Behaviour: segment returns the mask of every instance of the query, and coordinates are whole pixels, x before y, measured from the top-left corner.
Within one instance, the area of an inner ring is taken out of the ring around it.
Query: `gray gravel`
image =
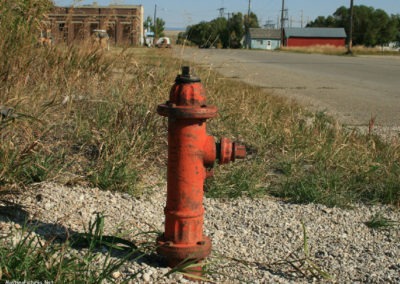
[[[375,206],[355,205],[353,209],[330,208],[320,205],[298,205],[286,203],[266,197],[258,199],[243,198],[232,200],[205,199],[205,233],[213,239],[213,251],[210,259],[210,269],[218,272],[206,277],[217,283],[325,283],[400,283],[400,229],[398,225],[384,229],[370,229],[364,223],[378,213],[394,221],[400,221],[399,209],[386,206]],[[94,219],[96,212],[105,212],[105,235],[121,236],[134,242],[153,241],[155,235],[136,236],[139,232],[163,231],[165,197],[166,187],[158,187],[137,199],[127,194],[102,191],[96,188],[66,187],[49,183],[44,183],[36,185],[18,197],[17,202],[24,206],[25,211],[4,213],[0,214],[0,233],[3,237],[10,232],[18,232],[21,228],[25,214],[38,226],[35,232],[43,238],[64,234],[66,228],[75,232],[84,232],[90,220]],[[138,277],[133,283],[190,283],[181,274],[174,274],[168,277],[163,277],[170,269],[163,266],[163,259],[153,254],[141,260],[127,262],[121,270],[114,272],[113,277],[119,282],[140,270]],[[311,268],[313,264],[332,276],[332,280],[324,280],[315,268],[313,276]],[[307,258],[304,247],[303,222],[308,239],[309,254]],[[11,241],[14,245],[20,237],[15,233]],[[101,253],[98,261],[106,258]]]

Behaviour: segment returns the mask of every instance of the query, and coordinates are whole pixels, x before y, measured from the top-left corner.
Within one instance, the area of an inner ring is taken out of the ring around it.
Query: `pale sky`
[[[238,12],[247,13],[249,0],[191,0],[187,1],[177,0],[91,0],[53,0],[57,5],[62,6],[90,4],[96,2],[100,5],[105,6],[112,4],[137,5],[144,5],[145,18],[150,15],[153,18],[155,7],[157,4],[157,17],[162,18],[166,23],[166,27],[172,28],[184,28],[189,25],[197,24],[201,21],[209,21],[219,16],[219,8],[224,8],[226,18],[229,13],[236,13]],[[311,21],[320,16],[328,16],[333,14],[335,10],[341,6],[349,7],[351,0],[285,0],[285,8],[288,9],[288,18],[291,19],[292,26],[300,26],[303,18],[303,26],[307,21]],[[280,15],[282,4],[282,0],[251,0],[251,11],[257,15],[260,25],[264,25],[268,21],[273,24],[276,24]],[[400,0],[354,0],[354,5],[360,5],[371,6],[376,9],[383,9],[389,14],[400,14]]]

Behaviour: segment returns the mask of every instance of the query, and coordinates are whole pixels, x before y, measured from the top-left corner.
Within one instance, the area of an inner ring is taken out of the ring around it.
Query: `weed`
[[[365,223],[366,226],[372,229],[376,229],[387,228],[395,226],[400,224],[400,222],[398,221],[391,220],[383,216],[382,213],[378,212],[370,220],[366,222]]]
[[[240,264],[246,267],[251,268],[257,267],[258,269],[267,270],[274,274],[278,274],[292,280],[294,275],[298,277],[309,279],[314,278],[328,280],[333,280],[333,276],[331,275],[317,264],[313,259],[311,255],[308,241],[308,237],[305,225],[303,221],[301,221],[303,237],[303,243],[296,249],[288,254],[284,259],[269,263],[264,263],[244,260],[238,258],[234,258],[224,255],[217,255],[217,259],[226,262],[227,260],[235,262],[235,265]],[[215,275],[219,274],[231,280],[236,280],[242,283],[248,282],[244,279],[233,279],[228,275],[221,274],[218,270],[214,271],[210,270]]]
[[[192,279],[198,281],[203,281],[212,283],[215,283],[206,277],[208,273],[205,269],[206,266],[210,264],[211,263],[200,261],[202,260],[197,259],[193,259],[189,257],[189,258],[183,260],[177,265],[166,273],[163,277],[167,277],[172,274],[177,273],[181,274],[187,278]]]
[[[268,266],[272,268],[276,266],[287,266],[292,268],[294,273],[298,274],[299,276],[307,278],[311,276],[313,277],[320,278],[327,280],[332,280],[333,278],[330,274],[320,267],[313,261],[311,256],[308,242],[308,238],[306,228],[304,222],[302,221],[303,238],[303,242],[302,246],[298,249],[290,253],[286,259],[272,263]]]
[[[57,283],[101,283],[107,280],[113,282],[112,273],[117,270],[128,261],[135,261],[144,256],[144,255],[136,245],[128,241],[120,239],[116,237],[104,236],[104,216],[101,214],[97,214],[95,220],[89,224],[87,233],[74,235],[73,238],[64,243],[58,243],[53,240],[44,241],[37,235],[25,230],[21,232],[21,237],[19,241],[13,245],[4,245],[0,246],[0,265],[2,280],[24,281],[47,280]],[[109,247],[108,251],[105,256],[105,259],[100,266],[96,265],[100,253],[97,249],[100,247]],[[124,250],[126,253],[118,258],[110,258],[114,250]],[[87,248],[78,253],[71,248],[79,245]],[[137,274],[133,274],[125,280],[135,278]]]

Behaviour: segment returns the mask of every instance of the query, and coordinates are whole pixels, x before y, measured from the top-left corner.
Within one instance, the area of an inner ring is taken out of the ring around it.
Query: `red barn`
[[[344,28],[284,28],[284,46],[293,47],[299,47],[319,45],[330,45],[340,47],[344,47],[346,39],[346,33]]]

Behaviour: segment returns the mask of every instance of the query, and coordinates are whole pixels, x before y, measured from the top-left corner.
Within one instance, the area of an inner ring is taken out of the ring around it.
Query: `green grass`
[[[129,261],[136,261],[146,254],[141,249],[127,241],[123,240],[125,244],[121,245],[121,239],[104,235],[104,215],[98,214],[93,222],[89,223],[87,232],[82,234],[76,234],[72,239],[68,239],[62,243],[52,240],[44,241],[43,239],[26,228],[16,234],[20,239],[14,244],[9,243],[13,236],[8,236],[0,240],[1,244],[0,249],[0,280],[5,281],[51,281],[55,283],[102,283],[106,281],[114,282],[113,273],[122,267],[121,266]],[[96,265],[101,254],[103,254],[105,261]],[[109,248],[105,254],[98,250],[103,247]],[[117,251],[121,252],[118,258],[111,256]],[[137,274],[132,274],[127,281],[135,278]],[[80,250],[72,249],[79,246]]]
[[[373,216],[372,217],[369,221],[365,222],[365,225],[368,227],[372,229],[377,229],[388,228],[393,227],[397,225],[400,225],[400,222],[389,219],[383,216],[382,213],[378,212]]]

